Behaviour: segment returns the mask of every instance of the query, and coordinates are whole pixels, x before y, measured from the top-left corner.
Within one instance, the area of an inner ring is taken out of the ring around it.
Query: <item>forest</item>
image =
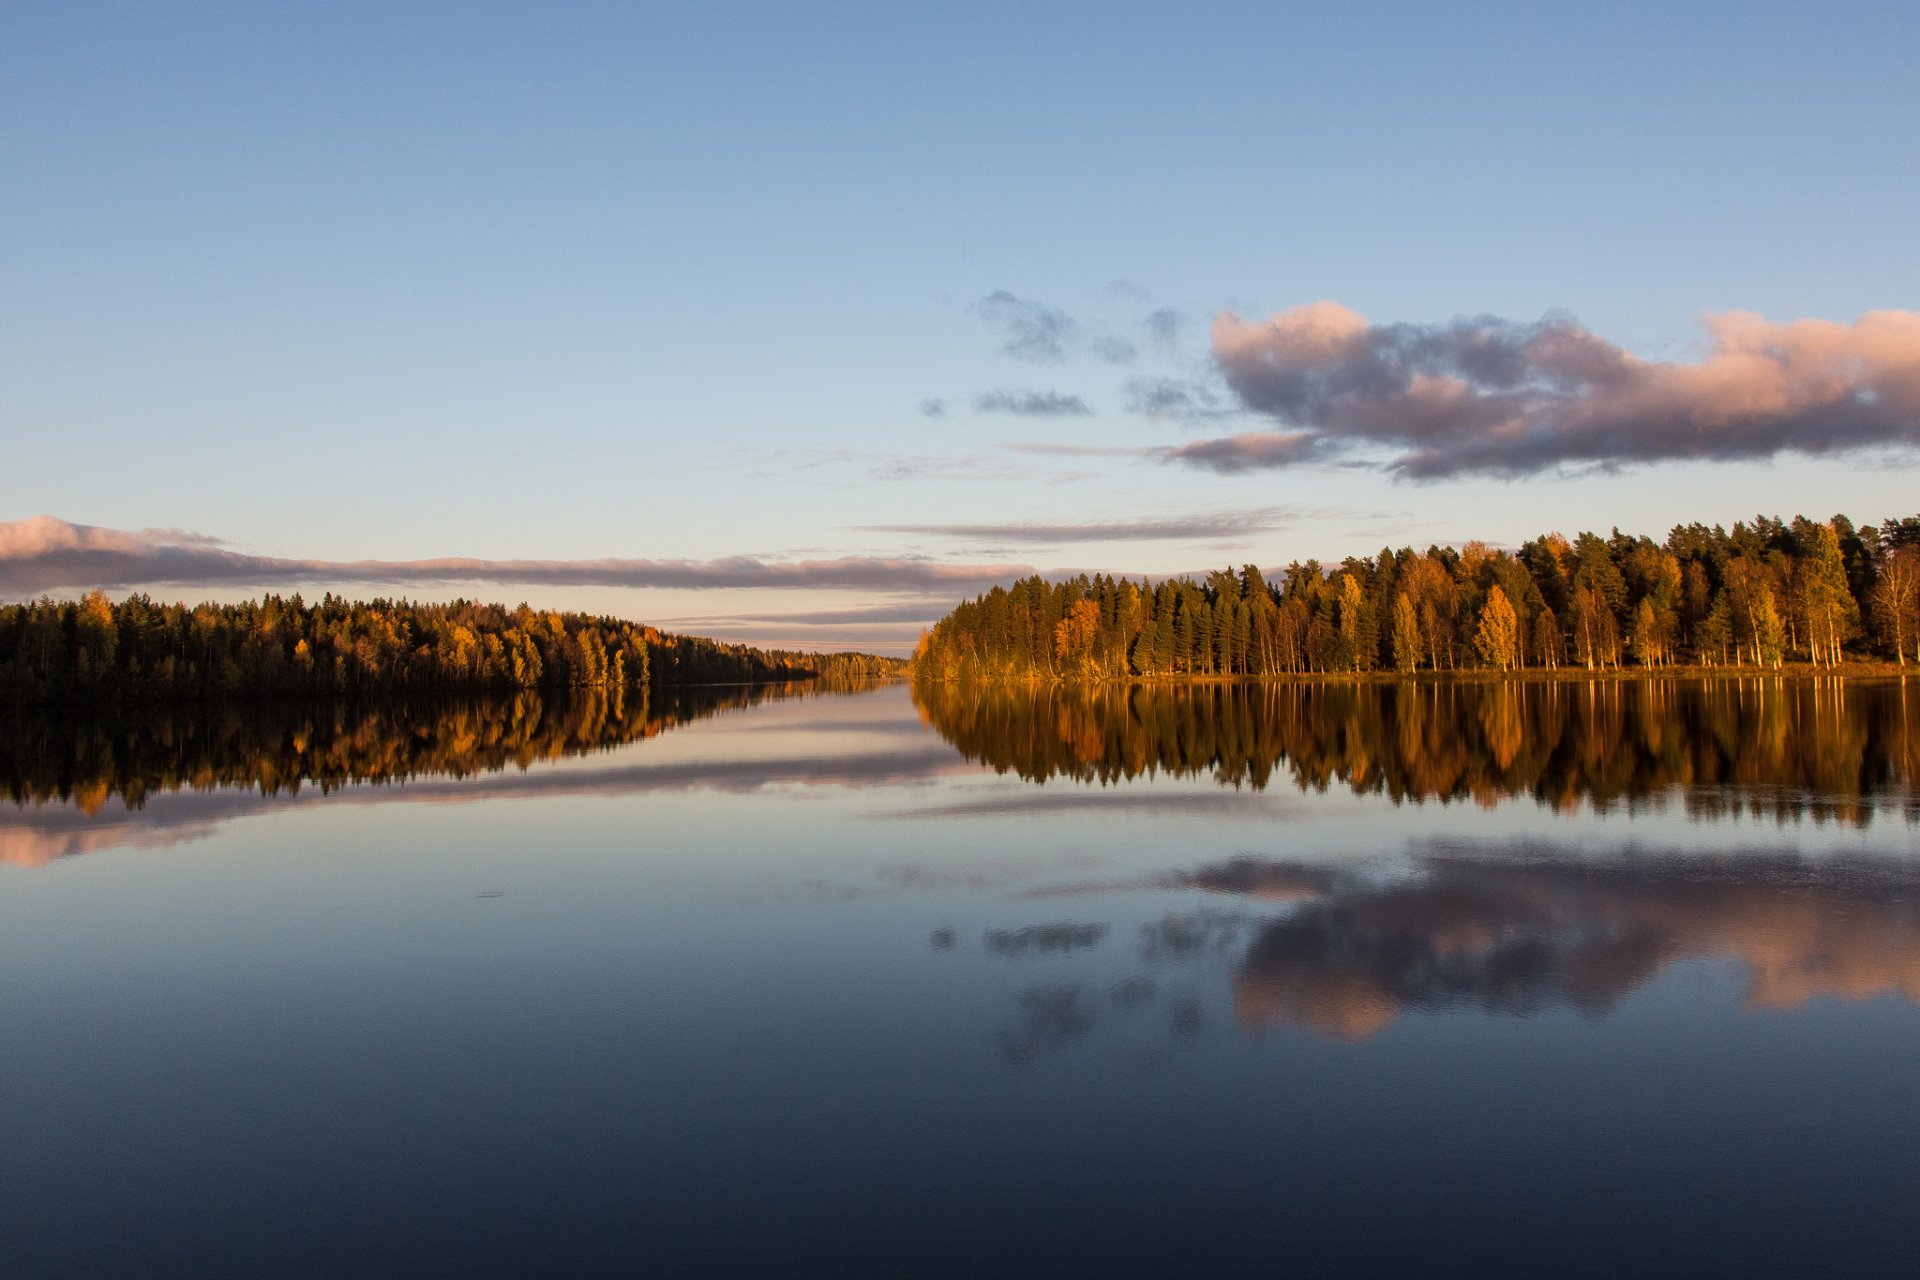
[[[772,651],[669,633],[618,618],[458,601],[442,604],[391,600],[351,601],[329,594],[316,604],[277,594],[238,604],[163,604],[138,593],[116,603],[97,590],[78,600],[50,600],[0,606],[0,705],[204,700],[261,697],[608,689],[700,683],[862,679],[902,674],[903,661],[869,655]]]
[[[1860,661],[1920,662],[1920,516],[1857,526],[1842,515],[1825,522],[1761,517],[1732,526],[1678,525],[1663,542],[1621,534],[1542,535],[1511,551],[1484,544],[1392,550],[1331,565],[1296,561],[1271,581],[1254,565],[1154,583],[1100,575],[1053,581],[1033,576],[965,602],[923,635],[914,657],[917,680],[1109,680],[1345,673],[1658,669],[1738,666],[1778,669],[1790,661],[1825,670]]]

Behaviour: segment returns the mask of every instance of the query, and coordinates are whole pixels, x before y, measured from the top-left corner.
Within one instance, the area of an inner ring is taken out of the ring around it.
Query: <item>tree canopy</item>
[[[274,594],[239,604],[174,604],[136,594],[116,603],[96,591],[77,601],[42,600],[0,607],[0,703],[110,702],[123,700],[630,688],[635,686],[899,675],[905,663],[872,655],[776,651],[669,633],[618,618],[456,600],[445,604],[391,600],[351,601],[329,594],[316,604]]]
[[[1472,542],[1463,547],[1393,548],[1333,565],[1295,561],[1271,581],[1254,565],[1156,582],[1094,574],[1056,581],[1035,575],[964,602],[923,637],[916,658],[919,679],[1146,679],[1374,671],[1664,668],[1677,665],[1777,667],[1789,659],[1831,668],[1852,658],[1920,659],[1920,516],[1859,527],[1842,515],[1825,522],[1760,517],[1725,527],[1675,526],[1664,542],[1620,533],[1545,534],[1510,550]]]

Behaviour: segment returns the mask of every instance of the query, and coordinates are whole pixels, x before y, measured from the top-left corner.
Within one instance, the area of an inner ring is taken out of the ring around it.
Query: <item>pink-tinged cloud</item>
[[[977,590],[1032,572],[1021,564],[957,564],[924,559],[853,556],[816,560],[777,561],[744,556],[702,561],[607,558],[591,560],[487,560],[455,557],[404,561],[299,559],[253,555],[231,550],[212,538],[170,530],[126,531],[75,524],[47,516],[0,523],[0,598],[17,598],[57,589],[155,586],[254,586],[355,584],[432,585],[474,582],[606,587],[706,589],[727,588],[833,589],[956,594]]]
[[[1320,300],[1256,323],[1227,311],[1216,318],[1211,335],[1214,360],[1243,405],[1287,428],[1204,441],[1168,451],[1168,458],[1227,472],[1282,467],[1328,454],[1387,450],[1386,468],[1417,479],[1471,473],[1517,475],[1564,467],[1610,467],[1664,460],[1756,460],[1787,453],[1830,454],[1873,448],[1920,448],[1920,311],[1871,311],[1849,325],[1813,319],[1779,323],[1742,311],[1704,317],[1711,349],[1694,363],[1644,361],[1561,316],[1525,324],[1492,317],[1463,318],[1441,325],[1373,324],[1339,303]]]
[[[1325,450],[1325,441],[1309,432],[1257,431],[1203,440],[1165,450],[1163,460],[1196,465],[1227,473],[1249,470],[1275,469],[1307,461]]]

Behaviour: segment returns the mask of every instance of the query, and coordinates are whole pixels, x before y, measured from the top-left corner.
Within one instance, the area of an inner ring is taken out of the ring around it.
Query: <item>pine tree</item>
[[[1802,607],[1806,621],[1809,655],[1817,665],[1837,666],[1841,660],[1842,645],[1858,630],[1859,613],[1850,591],[1837,532],[1832,523],[1817,526],[1814,535],[1814,543],[1805,561]]]

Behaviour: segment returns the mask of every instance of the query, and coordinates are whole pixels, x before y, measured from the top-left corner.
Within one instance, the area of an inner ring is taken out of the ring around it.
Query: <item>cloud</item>
[[[952,608],[952,598],[940,596],[875,606],[803,611],[706,615],[661,620],[658,625],[670,630],[681,631],[701,627],[725,627],[756,624],[773,624],[803,626],[839,626],[847,624],[872,624],[896,622],[931,622]]]
[[[1144,322],[1151,341],[1162,352],[1172,352],[1175,348],[1185,319],[1179,311],[1171,307],[1161,307],[1148,314]]]
[[[1055,392],[995,390],[981,394],[975,401],[975,411],[981,413],[1003,413],[1033,417],[1070,417],[1091,416],[1092,410],[1080,396]]]
[[[1163,377],[1138,377],[1129,380],[1124,390],[1125,406],[1128,412],[1145,417],[1188,419],[1221,416],[1220,399],[1212,390],[1200,383],[1182,379]]]
[[[1258,431],[1205,440],[1160,451],[1162,460],[1185,463],[1228,474],[1251,470],[1278,468],[1313,460],[1327,452],[1327,444],[1323,438],[1304,432]]]
[[[972,592],[1032,572],[1029,566],[1013,564],[952,564],[923,559],[847,556],[830,559],[783,561],[741,556],[710,560],[595,559],[591,560],[487,560],[454,557],[403,561],[297,559],[244,554],[206,537],[167,530],[125,531],[75,524],[46,515],[0,524],[0,598],[19,598],[58,588],[127,587],[156,585],[243,586],[362,583],[428,585],[477,582],[631,588],[820,588],[930,593]]]
[[[1560,315],[1525,324],[1484,315],[1437,324],[1373,324],[1337,302],[1319,301],[1255,322],[1224,311],[1212,325],[1212,357],[1244,407],[1282,422],[1287,430],[1245,434],[1171,450],[1168,458],[1223,471],[1284,467],[1325,453],[1386,450],[1385,468],[1413,479],[1469,474],[1522,475],[1562,468],[1609,468],[1664,460],[1755,461],[1784,453],[1829,454],[1878,447],[1920,447],[1920,311],[1871,311],[1850,325],[1813,319],[1778,323],[1744,311],[1709,315],[1702,321],[1712,343],[1703,359],[1690,363],[1642,360]]]
[[[946,404],[944,398],[934,397],[927,397],[920,402],[919,410],[922,415],[930,419],[935,419],[943,417],[946,411]]]
[[[1205,540],[1276,529],[1290,523],[1293,514],[1282,508],[1264,508],[1164,518],[1083,522],[1045,522],[961,524],[906,524],[853,526],[861,531],[960,538],[991,538],[1020,543],[1095,542],[1161,540]]]
[[[996,290],[981,301],[976,309],[989,326],[999,331],[1003,338],[1002,352],[1019,359],[1057,362],[1065,359],[1077,326],[1066,312],[1029,299],[1023,299],[1005,290]]]
[[[875,454],[854,459],[866,464],[866,475],[870,480],[889,483],[918,481],[935,478],[1005,482],[1026,478],[1026,471],[1007,464],[1005,460],[986,455]]]
[[[1005,442],[996,447],[1009,451],[1044,457],[1081,457],[1162,458],[1170,451],[1162,446],[1126,446],[1040,442]]]
[[[1002,353],[1021,360],[1058,364],[1074,355],[1090,355],[1107,363],[1126,364],[1138,357],[1137,346],[1096,326],[1084,325],[1059,308],[1017,296],[1006,290],[996,290],[975,305],[975,312],[1002,337]]]

